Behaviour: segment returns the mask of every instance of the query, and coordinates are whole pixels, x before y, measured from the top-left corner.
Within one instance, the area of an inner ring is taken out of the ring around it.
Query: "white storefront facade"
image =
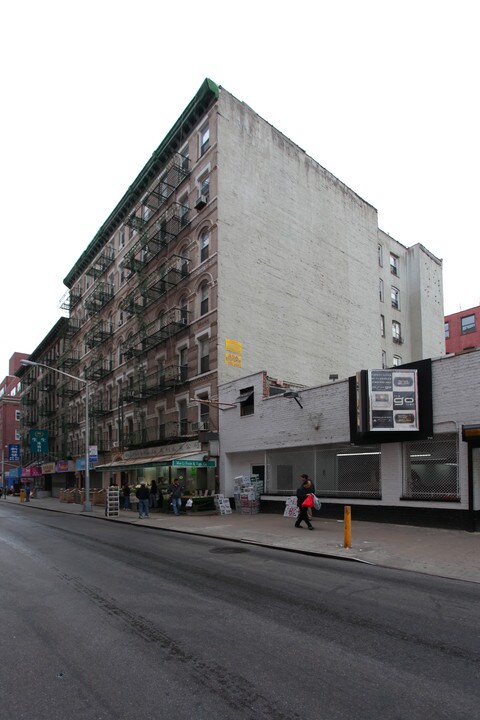
[[[352,380],[336,380],[326,385],[283,393],[281,381],[270,379],[265,371],[219,386],[219,401],[223,409],[220,413],[220,467],[221,491],[232,496],[234,477],[255,473],[264,478],[263,510],[281,511],[285,497],[296,491],[301,473],[308,473],[324,506],[322,512],[339,514],[345,504],[355,506],[358,515],[380,519],[445,524],[475,529],[480,513],[480,349],[472,352],[426,361],[431,369],[431,380],[426,388],[431,410],[420,407],[420,415],[431,413],[428,435],[415,433],[393,436],[394,442],[380,432],[381,442],[375,442],[375,433],[369,433],[367,439],[360,442],[351,433]]]

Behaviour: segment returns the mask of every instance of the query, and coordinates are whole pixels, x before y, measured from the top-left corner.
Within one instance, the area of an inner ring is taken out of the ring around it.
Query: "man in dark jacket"
[[[310,521],[308,514],[308,508],[301,506],[309,494],[312,494],[314,491],[312,482],[308,478],[304,478],[301,485],[296,492],[297,500],[297,505],[299,509],[299,514],[295,523],[295,527],[299,528],[302,527],[301,522],[305,521],[309,530],[313,530],[314,529]]]
[[[181,510],[182,502],[182,491],[183,489],[180,485],[178,478],[174,478],[173,483],[169,486],[170,498],[174,514],[179,515]]]
[[[149,490],[146,485],[145,481],[141,481],[140,487],[136,491],[136,496],[138,499],[139,509],[139,518],[149,517],[149,500],[150,494]]]

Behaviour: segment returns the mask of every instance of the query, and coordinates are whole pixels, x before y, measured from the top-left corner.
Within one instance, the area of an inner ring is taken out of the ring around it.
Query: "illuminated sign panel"
[[[418,431],[419,427],[418,396],[418,388],[417,371],[413,369],[405,369],[399,370],[392,369],[388,370],[368,370],[369,427],[367,431]]]

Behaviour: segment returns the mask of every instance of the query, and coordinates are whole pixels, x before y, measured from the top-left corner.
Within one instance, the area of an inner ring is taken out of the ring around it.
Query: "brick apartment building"
[[[456,353],[480,347],[480,306],[472,308],[449,315],[444,317],[445,337],[446,353]]]
[[[89,442],[98,448],[100,462],[92,476],[92,487],[102,485],[101,472],[120,481],[169,477],[180,472],[190,489],[218,490],[218,385],[268,366],[272,376],[307,386],[325,382],[332,373],[345,378],[359,367],[384,367],[444,354],[442,264],[420,243],[408,249],[378,228],[377,211],[246,105],[207,79],[65,278],[68,294],[63,307],[67,314],[30,358],[89,381],[91,418]],[[49,453],[64,459],[79,459],[85,446],[85,384],[36,368],[23,369],[22,381],[47,414],[30,418],[51,428]],[[65,481],[59,475],[52,489]]]
[[[9,462],[8,445],[17,445],[21,443],[20,419],[21,413],[19,379],[15,374],[19,368],[21,359],[29,358],[27,354],[15,352],[9,360],[9,373],[0,384],[0,434],[1,450],[2,454],[1,459],[1,468],[2,476],[0,481],[0,485],[7,485],[7,477],[9,472],[19,466],[19,462]]]

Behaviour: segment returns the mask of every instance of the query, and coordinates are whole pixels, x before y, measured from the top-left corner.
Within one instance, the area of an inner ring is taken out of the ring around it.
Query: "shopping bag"
[[[315,510],[319,511],[321,508],[321,502],[319,499],[319,498],[314,495],[313,496],[313,501],[314,505],[313,506]]]
[[[313,494],[309,493],[311,494],[308,494],[304,501],[302,503],[302,507],[313,507],[314,505]]]

